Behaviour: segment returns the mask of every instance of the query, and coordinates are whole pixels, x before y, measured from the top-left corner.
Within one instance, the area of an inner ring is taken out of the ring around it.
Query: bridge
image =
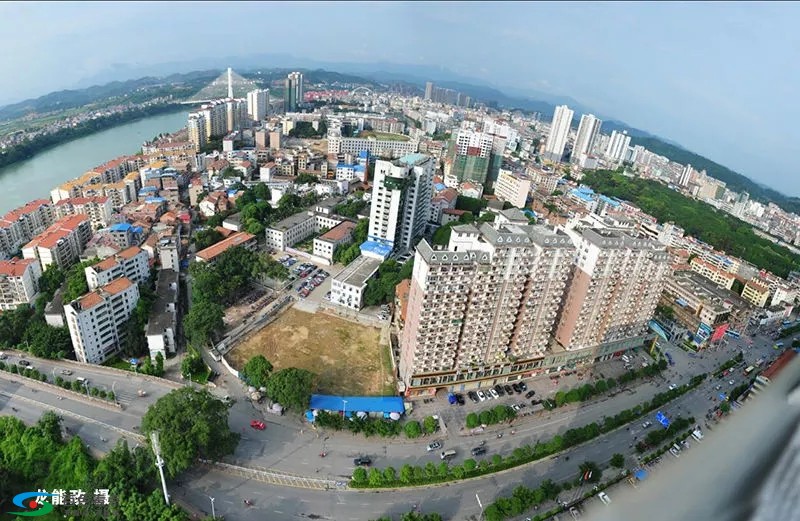
[[[209,84],[187,100],[181,102],[181,104],[194,105],[211,102],[213,100],[232,98],[245,98],[248,92],[260,88],[259,84],[252,80],[247,79],[235,72],[229,68]]]

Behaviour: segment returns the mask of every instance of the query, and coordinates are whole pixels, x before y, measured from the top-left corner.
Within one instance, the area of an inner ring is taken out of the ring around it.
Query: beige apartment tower
[[[578,234],[572,231],[578,248],[576,263],[555,331],[555,339],[567,351],[586,349],[646,334],[649,321],[653,315],[669,270],[668,255],[663,245],[655,241],[634,236],[626,232],[609,229],[585,229]]]
[[[549,345],[559,306],[572,268],[575,249],[572,239],[565,233],[543,226],[531,226],[518,221],[493,224],[454,226],[447,249],[434,249],[425,239],[417,246],[404,329],[402,333],[399,364],[400,376],[410,394],[422,389],[463,384],[474,386],[477,381],[509,376],[530,369],[540,361]]]

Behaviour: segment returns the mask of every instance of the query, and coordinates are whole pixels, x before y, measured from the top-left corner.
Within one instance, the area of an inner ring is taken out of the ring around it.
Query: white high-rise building
[[[623,161],[631,140],[630,136],[627,135],[627,131],[617,132],[615,129],[612,134],[605,152],[605,157],[610,160],[618,163]]]
[[[15,259],[0,261],[0,310],[9,310],[16,309],[18,305],[31,304],[38,294],[38,282],[42,274],[41,266],[38,260],[34,259]]]
[[[222,100],[218,100],[202,106],[200,111],[205,119],[206,137],[209,139],[223,136],[228,133],[227,126],[227,110],[226,103]]]
[[[284,104],[284,108],[286,112],[292,112],[296,111],[299,104],[303,103],[304,99],[304,78],[302,73],[298,72],[291,72],[287,77],[285,81]]]
[[[375,164],[368,236],[369,240],[385,245],[398,252],[407,251],[412,247],[414,239],[422,235],[430,218],[432,186],[434,172],[436,164],[432,157],[416,153],[404,156],[394,161],[377,160]]]
[[[582,114],[571,156],[571,162],[583,165],[586,159],[591,153],[603,122],[592,114]]]
[[[138,286],[123,276],[65,305],[64,310],[67,324],[78,361],[84,363],[101,364],[118,353],[125,336],[125,325],[135,308],[139,298]]]
[[[262,121],[267,117],[269,102],[269,89],[265,90],[254,90],[247,93],[247,108],[248,114],[253,121]]]
[[[546,141],[544,154],[546,159],[553,161],[559,161],[563,155],[574,113],[566,104],[556,107],[548,136]]]
[[[145,283],[150,275],[148,253],[137,246],[132,246],[107,258],[92,266],[84,268],[85,275],[89,289],[93,290],[101,286],[105,285],[118,278],[125,277],[137,284]]]

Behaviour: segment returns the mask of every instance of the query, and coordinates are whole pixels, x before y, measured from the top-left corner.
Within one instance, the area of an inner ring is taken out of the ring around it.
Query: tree
[[[452,231],[452,226],[457,223],[450,222],[438,228],[434,233],[431,240],[434,245],[447,246],[449,243],[450,236]]]
[[[65,304],[83,295],[89,291],[88,284],[85,273],[85,268],[92,266],[100,262],[100,258],[94,258],[74,265],[66,272],[66,283],[63,298]]]
[[[222,234],[215,228],[206,228],[195,233],[194,238],[197,250],[202,250],[222,240],[223,238]]]
[[[363,467],[356,467],[353,472],[352,477],[353,482],[358,484],[367,482],[368,477],[367,472]]]
[[[162,354],[159,351],[156,355],[155,362],[156,363],[155,368],[155,376],[163,376],[164,372],[164,359]]]
[[[224,327],[223,319],[224,309],[222,305],[216,302],[205,300],[201,300],[197,302],[193,302],[191,309],[184,319],[184,330],[189,338],[189,342],[195,346],[202,346],[207,345],[213,334],[221,331]]]
[[[30,322],[25,332],[25,339],[28,343],[30,352],[35,356],[53,359],[64,358],[73,352],[73,348],[71,339],[68,328],[64,327],[54,327],[37,318]]]
[[[466,417],[466,426],[471,429],[480,426],[481,424],[477,413],[471,411]]]
[[[42,274],[38,283],[40,292],[48,295],[47,301],[48,300],[52,299],[53,294],[58,290],[65,280],[65,274],[55,263],[48,266]]]
[[[239,441],[239,434],[231,432],[228,427],[229,410],[222,402],[214,397],[207,391],[185,387],[169,393],[154,403],[148,410],[142,420],[141,431],[147,436],[154,431],[158,431],[167,474],[172,477],[187,469],[199,458],[218,460],[224,456],[233,453]]]
[[[267,382],[267,393],[273,400],[287,407],[296,407],[302,410],[308,406],[316,375],[304,369],[294,368],[287,368],[274,372]]]
[[[438,421],[431,416],[426,416],[423,421],[423,429],[426,434],[432,434],[437,430],[438,426]]]
[[[268,187],[265,183],[257,183],[252,189],[254,194],[257,199],[266,202],[271,199],[271,193]]]
[[[315,184],[319,182],[319,178],[314,175],[306,173],[302,173],[295,177],[294,183],[299,185],[306,184]]]
[[[404,431],[406,436],[411,439],[418,438],[422,433],[422,429],[418,421],[412,420],[406,423],[404,427]]]
[[[247,362],[241,371],[242,378],[250,385],[258,388],[265,387],[273,367],[271,363],[262,355],[256,355]]]
[[[206,365],[199,353],[191,348],[184,358],[181,364],[181,373],[184,378],[190,380],[195,376],[206,370]],[[145,364],[149,359],[147,357]]]
[[[625,459],[624,455],[619,453],[615,453],[612,457],[610,461],[611,466],[618,468],[623,468],[625,464]]]

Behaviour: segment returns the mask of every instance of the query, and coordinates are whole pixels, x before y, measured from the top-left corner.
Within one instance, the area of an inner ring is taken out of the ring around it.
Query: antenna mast
[[[161,456],[161,453],[159,441],[158,432],[154,430],[150,435],[151,442],[154,453],[156,457],[156,466],[158,467],[160,474],[165,501],[168,506],[170,505],[169,496],[167,489],[163,468],[164,462]]]

